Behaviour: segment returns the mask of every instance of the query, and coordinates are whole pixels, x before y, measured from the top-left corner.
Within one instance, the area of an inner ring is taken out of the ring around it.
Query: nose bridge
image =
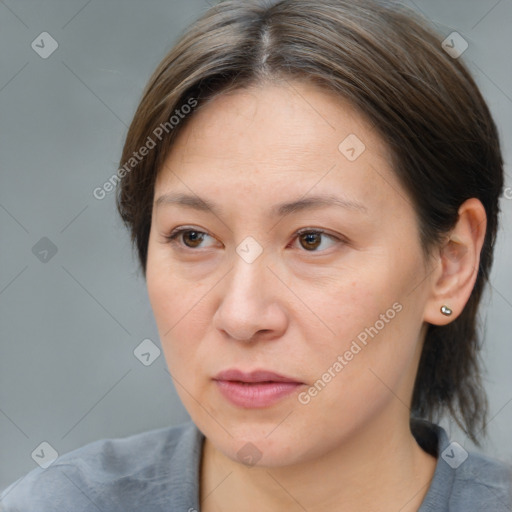
[[[268,259],[263,253],[253,260],[249,261],[237,254],[234,259],[233,267],[228,277],[228,281],[225,298],[231,298],[237,301],[245,301],[240,304],[240,309],[246,307],[247,309],[257,307],[260,303],[265,301],[265,296],[269,290],[265,284],[268,278],[267,274],[271,274],[267,267]]]
[[[233,258],[233,267],[229,281],[235,294],[248,294],[256,298],[259,295],[255,292],[264,292],[263,284],[269,271],[267,265],[269,262],[269,251],[264,249],[263,245],[252,236],[247,236],[236,246]]]

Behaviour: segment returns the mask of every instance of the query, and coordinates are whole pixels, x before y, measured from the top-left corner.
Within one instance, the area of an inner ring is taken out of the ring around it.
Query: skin
[[[154,204],[146,274],[148,291],[169,370],[181,399],[195,424],[206,436],[201,464],[201,506],[203,511],[241,511],[258,509],[270,511],[371,510],[402,512],[417,510],[425,495],[437,461],[418,446],[409,429],[409,406],[427,322],[441,325],[452,321],[462,310],[473,288],[485,231],[485,212],[479,200],[470,199],[461,206],[457,226],[428,262],[423,260],[416,217],[410,200],[392,172],[389,152],[380,138],[356,111],[337,97],[308,83],[275,81],[221,95],[197,111],[181,131],[157,179],[154,197],[179,192],[199,196],[217,204],[222,210],[217,215],[176,204]],[[234,406],[221,395],[212,379],[220,370],[237,367],[245,371],[266,369],[290,376],[304,383],[297,391],[268,408],[252,409]],[[397,302],[402,308],[307,405],[299,402],[298,393],[307,391],[348,349],[360,333],[377,322]],[[333,206],[295,212],[282,217],[269,216],[273,204],[328,193],[364,204],[364,212]],[[337,148],[349,134],[356,134],[367,148],[355,161],[349,161]],[[235,250],[248,235],[254,238],[264,251],[249,264]],[[254,465],[244,465],[236,453],[248,443],[255,444],[262,456]],[[206,234],[200,240],[180,235],[172,245],[165,237],[179,225]],[[296,234],[300,228],[323,229],[340,240],[323,235],[312,240]],[[451,317],[443,316],[438,309],[445,303],[455,311]]]

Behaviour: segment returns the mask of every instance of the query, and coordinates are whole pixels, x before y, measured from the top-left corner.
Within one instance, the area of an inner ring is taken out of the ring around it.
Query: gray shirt
[[[0,497],[0,511],[9,512],[143,512],[199,512],[199,473],[204,436],[191,421],[177,426],[152,430],[124,438],[99,440],[58,457],[46,470],[38,467],[6,488]],[[474,512],[512,512],[512,471],[504,464],[480,455],[466,452],[460,445],[450,442],[446,433],[440,426],[415,419],[411,424],[413,433],[421,446],[427,451],[437,456],[438,460],[433,479],[419,512]]]

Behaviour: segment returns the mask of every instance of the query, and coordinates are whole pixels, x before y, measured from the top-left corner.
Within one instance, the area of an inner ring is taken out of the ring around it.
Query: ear
[[[461,205],[458,212],[458,220],[452,231],[448,234],[447,239],[437,251],[433,260],[434,269],[430,277],[431,285],[430,295],[425,306],[424,315],[424,321],[436,325],[446,325],[459,316],[468,301],[476,281],[480,260],[480,254],[484,241],[487,223],[487,217],[482,203],[477,198],[470,198]],[[447,316],[442,313],[440,309],[443,305],[447,306],[453,311],[451,315]]]

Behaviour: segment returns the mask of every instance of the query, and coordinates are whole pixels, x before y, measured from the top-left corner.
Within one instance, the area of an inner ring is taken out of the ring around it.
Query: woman
[[[448,412],[476,443],[485,429],[486,405],[478,362],[477,310],[491,268],[503,180],[503,165],[496,128],[484,100],[466,69],[413,14],[390,2],[334,0],[221,2],[189,29],[152,75],[127,135],[119,170],[118,207],[137,249],[168,367],[191,422],[122,439],[98,441],[58,458],[47,470],[37,469],[4,491],[3,510],[203,511],[266,510],[333,510],[428,511],[512,510],[511,472],[503,463],[468,452],[433,421]]]

